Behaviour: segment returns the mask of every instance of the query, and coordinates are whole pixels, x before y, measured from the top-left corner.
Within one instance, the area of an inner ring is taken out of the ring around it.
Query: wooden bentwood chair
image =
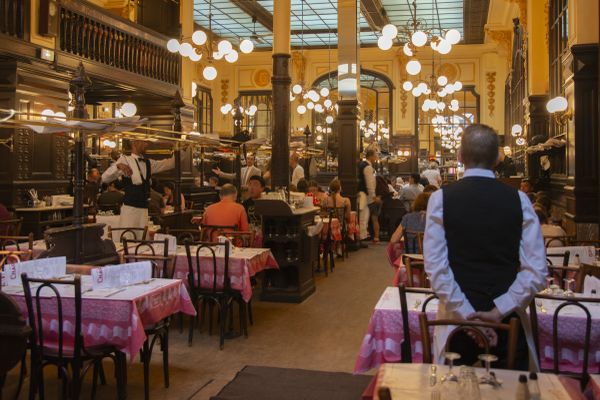
[[[168,254],[169,246],[169,240],[165,238],[164,240],[133,240],[123,239],[124,259],[125,263],[147,261],[151,262],[152,268],[152,278],[163,278],[172,279],[174,271],[173,258]],[[140,359],[143,364],[144,380],[144,392],[145,400],[149,400],[149,391],[150,377],[149,370],[152,353],[155,344],[158,339],[163,357],[163,376],[165,389],[169,387],[169,338],[170,316],[154,325],[144,327],[146,339],[140,352]]]
[[[33,329],[30,340],[31,346],[31,361],[30,394],[32,400],[38,392],[40,399],[44,399],[44,368],[49,365],[57,366],[59,377],[62,381],[62,398],[80,399],[82,381],[89,369],[93,368],[93,376],[92,397],[95,398],[96,382],[102,368],[102,362],[104,358],[111,358],[115,364],[115,374],[117,382],[117,397],[121,399],[125,398],[126,363],[125,354],[119,351],[114,346],[98,346],[88,347],[84,345],[82,330],[82,304],[81,277],[77,274],[73,280],[49,280],[28,278],[24,272],[22,278],[29,319],[29,326]],[[74,304],[75,308],[73,325],[74,333],[73,338],[64,335],[65,317],[68,313],[65,308],[70,299],[63,299],[58,288],[72,286],[74,290]],[[43,321],[50,321],[57,323],[58,338],[56,342],[46,341],[45,325],[49,323]],[[32,284],[40,284],[36,288],[32,288]]]
[[[118,242],[122,242],[125,238],[129,239],[146,240],[147,235],[148,231],[148,227],[141,228],[133,227],[111,227],[109,224],[107,231],[108,238],[114,241],[114,235],[117,234],[119,235]]]
[[[399,290],[400,306],[403,325],[403,341],[401,347],[401,361],[404,363],[412,363],[412,347],[410,335],[409,314],[410,307],[407,303],[407,293],[415,293],[429,295],[421,304],[415,304],[415,308],[420,306],[420,312],[426,313],[427,307],[433,299],[438,299],[437,295],[431,289],[425,288],[417,288],[411,287],[407,288],[404,284],[399,284],[398,288]]]
[[[508,332],[507,364],[506,369],[514,369],[516,356],[516,349],[519,330],[519,323],[517,318],[511,318],[508,324],[502,323],[495,323],[479,321],[470,321],[455,319],[448,319],[428,320],[426,313],[423,312],[419,314],[420,329],[423,347],[423,363],[432,363],[432,344],[430,332],[430,328],[436,326],[457,326],[448,336],[445,347],[447,351],[452,339],[459,332],[471,333],[479,338],[484,345],[483,353],[490,353],[490,344],[488,339],[479,328],[490,328],[496,330],[502,330]]]
[[[192,243],[185,243],[189,269],[188,275],[191,300],[197,311],[201,308],[201,319],[203,323],[206,304],[209,308],[209,334],[212,334],[212,312],[216,304],[219,312],[220,334],[220,349],[224,349],[225,332],[227,317],[233,302],[237,302],[239,306],[239,316],[240,330],[247,338],[246,305],[240,292],[232,289],[229,276],[229,243],[209,243],[203,242],[194,244],[198,247],[192,252]],[[202,273],[201,264],[205,265],[209,264],[201,258],[212,258],[212,267],[211,286],[202,286],[201,279]],[[192,346],[193,333],[197,320],[197,315],[190,317],[188,345]],[[220,283],[218,271],[217,254],[216,248],[224,254],[222,272],[223,279]],[[200,257],[203,249],[209,252],[209,256]]]

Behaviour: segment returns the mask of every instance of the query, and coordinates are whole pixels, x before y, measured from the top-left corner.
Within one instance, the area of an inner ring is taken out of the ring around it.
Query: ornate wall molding
[[[490,117],[494,117],[495,103],[495,90],[496,72],[486,72],[487,89],[487,93],[488,99],[487,98],[488,106],[488,113]]]
[[[493,30],[486,28],[486,33],[491,40],[495,42],[499,45],[501,50],[507,57],[508,64],[510,67],[512,60],[512,53],[511,49],[512,45],[512,30]]]
[[[229,88],[229,79],[221,79],[220,84],[221,82],[221,104],[227,104],[228,102]]]

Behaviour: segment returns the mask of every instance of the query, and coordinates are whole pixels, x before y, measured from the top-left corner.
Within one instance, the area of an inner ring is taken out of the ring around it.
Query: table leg
[[[115,370],[116,380],[117,378],[118,398],[120,400],[127,400],[127,361],[126,354],[120,351],[116,351],[115,366],[116,372]]]

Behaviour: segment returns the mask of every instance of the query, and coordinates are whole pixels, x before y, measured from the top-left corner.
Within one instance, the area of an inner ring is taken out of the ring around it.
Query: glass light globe
[[[333,116],[329,115],[325,118],[326,123],[331,124],[335,121],[334,120]]]
[[[56,112],[55,114],[54,112],[54,117],[60,121],[65,121],[66,117],[66,114],[63,112]]]
[[[463,85],[461,81],[456,81],[453,86],[455,91],[461,91],[463,87]]]
[[[458,107],[459,105],[459,101],[455,99],[454,98],[451,102],[451,105],[454,107]],[[461,130],[462,132],[462,129]]]
[[[182,43],[179,48],[179,52],[182,56],[187,57],[189,57],[192,53],[194,50],[190,43]]]
[[[428,112],[429,110],[428,103],[423,103],[422,107],[421,108],[423,112]]]
[[[376,127],[375,123],[371,122],[372,123],[369,123],[368,127],[370,128],[368,129],[375,130],[376,128]]]
[[[251,105],[249,108],[250,112],[253,114],[255,114],[256,113],[258,109],[256,105]]]
[[[314,102],[318,102],[320,98],[319,94],[314,90],[310,90],[308,93],[308,96],[310,100]]]
[[[313,102],[311,101],[309,102],[308,102],[306,106],[308,110],[313,110],[315,106]]]
[[[447,84],[444,89],[448,94],[453,94],[455,91],[454,85],[452,84]]]
[[[393,43],[392,39],[384,36],[380,36],[378,40],[378,45],[379,49],[384,50],[384,51],[388,50],[392,47]]]
[[[526,144],[526,142],[524,138],[521,137],[516,140],[516,144],[521,146]]]
[[[292,92],[290,92],[290,102],[293,102],[295,99],[295,95],[294,97]]]
[[[409,43],[405,43],[405,45],[403,47],[403,53],[408,56],[411,57],[413,56],[413,52],[411,48],[410,47]]]
[[[405,81],[402,86],[405,91],[411,91],[413,87],[413,86],[412,82],[408,81]]]
[[[421,69],[421,63],[417,60],[410,60],[406,65],[406,71],[411,75],[416,75],[420,73]]]
[[[214,80],[217,76],[217,69],[212,66],[208,66],[204,68],[203,72],[203,76],[206,80],[210,81]]]
[[[42,116],[42,120],[46,120],[48,116],[49,117],[53,117],[55,114],[53,110],[49,109],[45,109],[41,112]]]
[[[325,132],[329,134],[332,133],[332,128],[329,127],[325,129]]]
[[[221,60],[224,56],[224,54],[219,51],[214,51],[213,54],[213,58],[216,60]]]
[[[205,44],[207,40],[207,36],[205,32],[201,30],[196,30],[192,35],[192,39],[193,43],[199,46],[203,45]]]
[[[324,88],[321,88],[320,92],[319,92],[322,97],[327,97],[329,95],[330,91],[327,87],[322,87]]]
[[[247,39],[243,39],[245,40],[242,40],[239,46],[240,50],[241,51],[246,54],[247,54],[251,53],[254,49],[254,44],[251,40]]]
[[[448,80],[446,76],[442,75],[437,78],[437,83],[441,86],[445,86],[448,82]]]
[[[361,120],[359,124],[360,127],[363,128],[366,126],[366,122],[365,120]]]
[[[412,34],[411,39],[412,43],[417,47],[420,47],[426,44],[427,40],[427,35],[422,31],[417,31]]]
[[[226,115],[228,111],[227,110],[226,105],[224,105],[220,107],[220,109],[221,113],[225,115],[225,113]]]
[[[301,93],[302,91],[302,86],[299,84],[295,84],[292,88],[292,92],[297,95]]]
[[[386,24],[382,29],[382,34],[383,36],[391,39],[395,38],[398,34],[398,30],[396,26],[392,24]]]
[[[421,92],[423,92],[427,91],[428,87],[426,83],[422,82],[420,83],[419,83],[417,87],[418,87]]]
[[[418,87],[414,87],[411,92],[413,96],[418,97],[422,94]]]
[[[189,57],[191,61],[196,62],[200,61],[202,57],[202,54],[198,54],[195,50],[193,50]]]
[[[178,40],[176,39],[170,39],[167,43],[167,48],[169,52],[174,53],[178,52],[180,47],[180,44]]]
[[[198,87],[196,82],[192,81],[192,97],[195,97],[196,96]]]
[[[323,130],[322,126],[318,125],[316,128],[317,133],[318,132],[322,132]]]
[[[317,135],[316,139],[318,140],[316,141],[320,141],[324,138],[323,137],[322,135]]]
[[[441,111],[442,111],[446,108],[446,104],[443,102],[438,102],[437,105],[437,109]]]
[[[121,114],[125,116],[126,117],[130,117],[134,116],[137,112],[137,108],[135,104],[130,102],[125,102],[127,103],[122,104],[121,109],[120,107]]]
[[[437,92],[437,95],[442,98],[446,96],[447,94],[445,90],[443,89],[441,89],[441,90]]]
[[[448,54],[451,50],[452,46],[451,45],[447,40],[443,39],[441,39],[438,44],[437,49],[437,51],[441,54]]]
[[[325,110],[323,106],[324,105],[318,104],[316,104],[315,107],[315,111],[319,113],[323,113]]]
[[[330,108],[332,105],[332,101],[330,99],[326,99],[323,103],[326,108]]]
[[[561,96],[558,96],[548,101],[546,107],[549,113],[564,112],[568,107],[568,102],[565,97]]]
[[[233,48],[231,42],[230,42],[227,40],[222,40],[218,43],[217,48],[220,53],[225,55],[229,53],[232,49]]]
[[[306,113],[307,109],[304,105],[299,105],[297,108],[297,112],[302,115]]]
[[[518,124],[514,124],[511,129],[511,132],[512,136],[519,136],[522,134],[523,130],[522,126]]]
[[[225,60],[230,63],[234,63],[238,60],[239,56],[239,55],[237,51],[232,49],[225,56]]]
[[[452,45],[458,44],[461,39],[461,35],[459,31],[455,29],[451,29],[445,33],[445,39]]]

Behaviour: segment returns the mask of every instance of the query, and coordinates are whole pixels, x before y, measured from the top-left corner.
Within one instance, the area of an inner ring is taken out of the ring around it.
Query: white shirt
[[[117,164],[123,163],[129,165],[133,172],[131,177],[133,184],[141,184],[141,178],[147,179],[146,163],[138,160],[144,159],[142,157],[136,154],[130,155],[121,155],[102,175],[102,183],[109,183],[114,181],[123,175],[123,172],[117,168]],[[161,172],[175,168],[175,159],[174,156],[167,159],[157,160],[149,159],[151,171],[152,174]]]
[[[292,185],[297,186],[298,182],[305,177],[304,170],[302,166],[301,165],[297,165],[294,169],[292,174],[291,183]]]
[[[423,247],[425,270],[429,275],[432,288],[440,299],[438,310],[438,318],[465,319],[475,311],[456,281],[449,265],[447,244],[443,221],[443,189],[432,193],[428,205]],[[501,315],[505,316],[519,308],[523,309],[528,305],[533,295],[543,288],[547,271],[546,254],[538,217],[525,193],[519,192],[523,218],[522,233],[520,244],[519,253],[521,268],[507,292],[494,299],[494,303]],[[449,329],[445,327],[436,327],[434,345],[437,355],[443,349]],[[465,171],[464,177],[476,176],[495,179],[495,175],[491,170],[479,169],[469,169]]]
[[[439,170],[435,169],[427,169],[422,172],[421,176],[422,176],[428,180],[429,184],[433,185],[439,188],[442,182],[442,179]]]
[[[241,177],[240,184],[242,187],[246,187],[248,182],[249,178],[256,175],[258,176],[262,176],[262,172],[258,167],[252,166],[245,166],[241,168]],[[233,180],[237,177],[236,173],[230,173],[222,172],[218,175],[226,179]]]
[[[363,172],[367,189],[367,203],[369,204],[373,203],[376,196],[376,184],[375,171],[371,163],[367,160],[365,160],[368,164],[363,170]]]

